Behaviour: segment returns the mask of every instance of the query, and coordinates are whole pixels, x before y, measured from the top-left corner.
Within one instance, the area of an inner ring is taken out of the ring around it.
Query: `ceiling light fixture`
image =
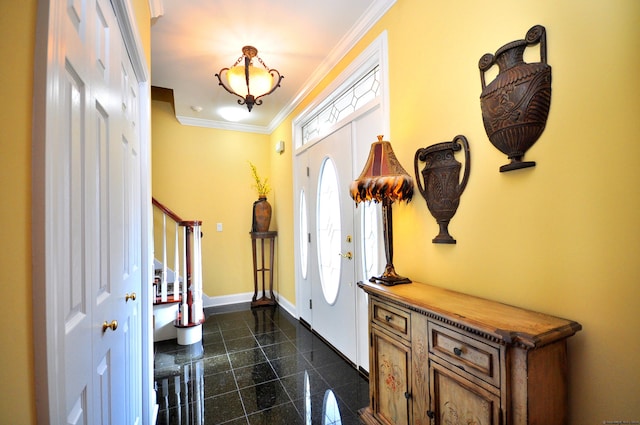
[[[229,68],[223,68],[215,75],[218,79],[221,86],[230,93],[239,97],[238,104],[242,105],[246,104],[249,111],[251,111],[254,105],[262,105],[261,98],[272,93],[276,88],[280,87],[280,82],[284,77],[275,69],[269,69],[260,57],[257,56],[258,52],[256,48],[252,46],[244,46],[242,49],[242,56]],[[225,72],[227,84],[223,82],[222,76]],[[259,66],[254,66],[254,57],[259,62]]]

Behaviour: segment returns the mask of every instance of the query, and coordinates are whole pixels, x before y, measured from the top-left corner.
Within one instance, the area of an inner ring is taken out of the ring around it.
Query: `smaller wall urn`
[[[432,241],[433,243],[448,244],[455,244],[456,240],[449,234],[448,227],[450,220],[455,214],[459,205],[461,195],[465,188],[468,180],[470,169],[470,153],[467,139],[463,135],[458,135],[452,141],[435,144],[425,148],[417,149],[414,159],[414,168],[418,187],[421,194],[425,199],[429,210],[439,225],[439,233]],[[454,156],[455,152],[460,151],[464,146],[465,158],[465,168],[461,182],[460,177],[461,163],[456,160]],[[419,162],[424,162],[424,168],[421,173],[419,171]],[[420,176],[421,174],[424,184],[422,184]]]
[[[525,39],[511,42],[498,49],[494,55],[488,53],[482,56],[479,62],[482,90],[480,97],[483,122],[487,134],[492,144],[509,158],[511,162],[500,167],[501,172],[536,166],[534,161],[523,161],[524,154],[538,139],[544,130],[549,112],[551,96],[551,67],[547,64],[546,51],[546,32],[544,26],[536,25],[527,32]],[[532,63],[524,63],[523,56],[525,48],[540,43],[540,62]],[[499,72],[495,79],[487,85],[485,81],[485,74],[495,63],[499,66]]]

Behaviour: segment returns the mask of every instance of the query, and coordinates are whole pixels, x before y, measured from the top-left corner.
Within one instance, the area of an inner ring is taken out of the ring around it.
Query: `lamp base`
[[[411,283],[413,282],[409,279],[405,277],[391,278],[387,278],[383,276],[379,276],[381,277],[372,277],[368,280],[371,282],[381,284],[387,286],[393,286],[399,284],[404,284]]]
[[[410,283],[412,282],[409,278],[401,276],[396,273],[393,264],[388,264],[385,269],[385,272],[381,276],[377,277],[372,277],[368,280],[371,282],[381,284],[388,286],[393,286],[393,285]]]

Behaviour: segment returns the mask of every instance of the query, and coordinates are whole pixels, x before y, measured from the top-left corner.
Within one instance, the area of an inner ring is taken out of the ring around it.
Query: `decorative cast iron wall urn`
[[[511,162],[500,167],[501,172],[536,166],[534,161],[523,161],[524,154],[538,139],[544,130],[548,115],[551,97],[551,67],[547,64],[546,51],[546,32],[544,26],[536,25],[527,32],[525,39],[511,42],[498,49],[494,55],[487,53],[479,60],[479,65],[482,87],[480,99],[483,121],[486,132],[492,144],[509,158]],[[540,43],[540,52],[541,62],[525,63],[522,57],[525,49]],[[485,74],[495,63],[499,66],[499,72],[495,79],[487,85],[485,81]]]
[[[435,144],[425,148],[417,149],[414,159],[414,168],[419,191],[426,201],[428,209],[435,219],[439,226],[439,233],[432,241],[433,243],[448,244],[455,244],[456,240],[449,234],[448,227],[450,221],[455,214],[459,205],[461,195],[467,185],[470,169],[470,153],[468,141],[464,136],[458,135],[452,141]],[[465,158],[465,168],[461,182],[460,177],[461,163],[455,159],[455,152],[460,151],[464,146]],[[419,162],[424,162],[424,168],[420,174],[419,170]]]

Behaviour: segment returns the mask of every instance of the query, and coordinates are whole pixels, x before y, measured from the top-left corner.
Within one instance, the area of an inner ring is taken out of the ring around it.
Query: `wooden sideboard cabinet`
[[[558,425],[567,424],[567,339],[582,328],[579,323],[416,282],[408,285],[386,286],[360,281],[359,286],[369,294],[370,382],[370,405],[359,412],[361,421],[367,424],[409,425],[516,425],[533,424]]]

